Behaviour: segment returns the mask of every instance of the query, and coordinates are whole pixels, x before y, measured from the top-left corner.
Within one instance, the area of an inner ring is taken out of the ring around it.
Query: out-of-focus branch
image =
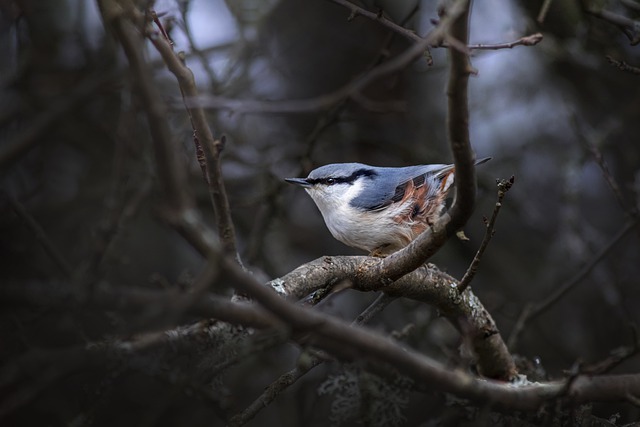
[[[396,342],[373,331],[355,327],[325,314],[295,306],[258,283],[236,263],[229,260],[229,269],[236,273],[236,279],[244,283],[239,286],[247,290],[255,287],[255,295],[261,294],[258,299],[275,311],[301,334],[294,335],[304,342],[315,346],[343,359],[365,361],[392,366],[400,372],[434,389],[453,393],[477,402],[488,402],[499,407],[520,410],[535,411],[550,400],[561,397],[574,404],[597,401],[625,401],[630,396],[640,396],[640,375],[586,376],[578,373],[568,385],[567,381],[513,385],[497,381],[481,380],[461,370],[454,370],[408,348],[403,348]],[[230,321],[257,326],[279,324],[273,317],[254,305],[243,303],[233,303],[225,299],[212,297],[196,300],[189,313],[206,318],[225,318]],[[112,297],[100,290],[91,300],[102,306],[137,312],[143,307],[148,308],[157,304],[170,310],[177,293],[120,292]],[[48,307],[52,304],[69,304],[70,300],[63,296],[56,299],[56,289],[48,284],[41,294],[21,286],[0,288],[0,302],[10,305],[39,303]],[[113,354],[114,346],[92,346],[85,349],[70,349],[69,355],[62,357],[64,361],[73,361],[55,372],[69,373],[95,363],[104,365],[107,356]],[[21,373],[12,364],[0,371],[3,385],[13,384]],[[138,344],[126,344],[120,347],[125,353],[150,348],[143,340]],[[37,362],[39,366],[55,363],[48,357],[39,357]],[[151,339],[151,345],[157,345],[163,341]],[[82,304],[88,300],[80,299],[77,303]],[[23,369],[38,370],[37,366]],[[452,291],[458,293],[453,286]]]
[[[231,418],[229,424],[231,427],[240,426],[245,424],[256,416],[258,412],[265,408],[281,393],[311,370],[326,360],[322,355],[317,352],[311,352],[305,351],[300,355],[297,366],[293,369],[283,374],[266,388],[264,392],[245,409]],[[397,298],[382,294],[360,314],[352,324],[357,325],[367,324],[380,311]]]
[[[366,73],[333,92],[307,99],[279,101],[264,101],[231,99],[219,97],[210,97],[202,96],[198,98],[190,98],[186,100],[190,106],[199,106],[206,108],[228,109],[236,112],[247,113],[281,113],[285,112],[298,113],[316,111],[327,109],[346,99],[356,96],[370,84],[387,75],[400,71],[406,67],[413,61],[424,54],[425,49],[433,44],[437,44],[446,39],[452,20],[447,17],[441,21],[439,25],[426,36],[396,57],[373,68]]]
[[[601,151],[598,147],[605,139],[604,135],[597,138],[591,137],[592,131],[588,136],[583,130],[576,117],[572,117],[572,125],[579,139],[591,155],[599,167],[605,180],[621,208],[622,208],[629,217],[633,218],[638,215],[637,209],[633,206],[629,206],[623,195],[620,187],[613,176],[605,159]]]
[[[9,203],[16,214],[29,229],[33,234],[44,250],[57,266],[67,279],[73,278],[74,273],[70,265],[60,251],[49,238],[47,234],[37,221],[33,217],[22,204],[11,195],[0,189],[0,194],[4,194]]]
[[[543,38],[542,34],[538,33],[523,37],[512,42],[493,44],[479,44],[465,45],[454,38],[446,36],[451,20],[443,18],[436,28],[424,37],[417,36],[414,32],[392,22],[382,16],[367,10],[347,1],[337,0],[330,0],[356,11],[356,14],[372,18],[382,22],[397,33],[414,41],[415,45],[403,54],[365,74],[360,78],[353,81],[333,92],[311,98],[273,101],[269,101],[249,99],[237,99],[215,96],[203,96],[188,100],[190,105],[197,105],[209,109],[222,109],[244,114],[257,113],[263,114],[284,113],[292,113],[297,114],[327,110],[346,99],[353,99],[357,102],[361,97],[361,91],[368,85],[380,77],[400,70],[430,47],[445,47],[468,53],[471,50],[489,50],[508,49],[518,46],[532,46],[538,44]],[[397,107],[376,104],[375,109]],[[453,8],[449,12],[450,16],[460,13]]]
[[[597,253],[593,257],[576,275],[559,287],[553,288],[556,290],[542,300],[537,303],[527,304],[521,313],[508,339],[508,347],[514,350],[518,338],[527,323],[532,319],[538,316],[548,309],[582,281],[593,269],[615,246],[624,237],[638,226],[640,219],[637,217],[625,226],[612,238],[610,242],[606,245]]]
[[[607,357],[597,362],[588,364],[581,364],[579,367],[579,372],[583,374],[594,375],[600,375],[609,372],[614,368],[623,362],[637,355],[640,351],[640,340],[638,336],[637,326],[632,325],[633,340],[630,346],[622,346],[611,350]]]
[[[485,234],[480,246],[472,262],[458,285],[458,290],[460,293],[464,292],[474,278],[481,259],[489,243],[495,232],[495,223],[500,210],[502,206],[502,202],[506,194],[514,183],[515,177],[513,176],[508,180],[498,180],[497,184],[498,188],[498,197],[491,218],[487,221],[485,217]]]
[[[96,93],[101,86],[113,80],[119,73],[114,72],[108,72],[101,75],[91,75],[82,81],[70,92],[56,100],[48,101],[48,108],[36,116],[25,128],[25,129],[13,138],[5,139],[0,146],[0,168],[4,169],[8,168],[11,164],[27,152],[41,140],[37,138],[59,119]]]
[[[626,35],[629,40],[631,45],[634,46],[640,43],[640,22],[619,14],[603,9],[599,10],[594,8],[586,8],[586,13],[609,23],[617,27]]]
[[[546,18],[546,16],[551,5],[553,0],[544,0],[544,1],[541,8],[539,12],[536,20],[539,24],[543,24]]]
[[[640,67],[631,66],[624,61],[619,61],[608,55],[607,54],[606,58],[610,64],[616,67],[622,71],[628,72],[633,74],[640,75]]]
[[[124,11],[119,3],[113,0],[97,0],[106,27],[111,28],[120,42],[126,55],[134,82],[146,113],[152,138],[155,146],[156,161],[158,166],[158,177],[168,199],[167,207],[171,210],[169,214],[175,214],[177,209],[181,209],[192,206],[191,201],[187,196],[186,178],[183,165],[180,164],[171,135],[171,131],[168,125],[165,105],[159,91],[155,86],[150,69],[142,53],[143,41],[142,37],[125,15]]]
[[[96,288],[91,293],[65,286],[48,283],[44,285],[19,285],[6,284],[0,288],[0,306],[5,309],[20,307],[44,307],[52,309],[73,309],[90,308],[107,311],[117,310],[122,313],[142,314],[146,321],[137,328],[128,328],[127,333],[156,330],[171,327],[195,316],[201,318],[212,318],[249,327],[262,328],[281,326],[277,319],[261,308],[245,302],[231,302],[225,298],[208,294],[195,299],[191,294],[172,290],[168,291],[153,291],[138,289]]]

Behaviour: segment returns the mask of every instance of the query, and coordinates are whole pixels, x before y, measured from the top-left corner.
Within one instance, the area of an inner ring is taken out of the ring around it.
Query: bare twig
[[[367,324],[372,318],[383,310],[392,302],[396,300],[399,296],[391,296],[384,293],[381,293],[355,320],[353,323],[355,325]]]
[[[199,106],[206,108],[228,109],[236,112],[249,113],[296,113],[318,111],[330,108],[345,99],[350,98],[364,89],[370,84],[387,75],[400,71],[423,54],[426,48],[446,37],[454,17],[462,13],[454,7],[450,16],[442,20],[439,26],[432,30],[429,34],[399,55],[390,60],[379,65],[335,91],[312,98],[296,100],[276,101],[241,100],[216,97],[187,98],[188,106]]]
[[[193,99],[188,100],[190,104],[201,106],[208,109],[223,109],[246,114],[255,113],[266,114],[289,113],[295,114],[321,111],[326,110],[348,98],[358,100],[362,98],[360,91],[350,84],[331,93],[308,99],[269,101],[246,99],[238,99],[215,96],[200,96],[197,100]],[[491,50],[510,49],[517,46],[535,46],[543,40],[543,34],[535,33],[510,42],[491,44],[470,44],[465,47],[453,41],[457,50]],[[399,109],[400,105],[375,104],[363,104],[365,108],[371,107],[374,111]],[[450,47],[451,42],[442,42],[436,45],[432,44],[427,46],[438,47]],[[422,42],[427,38],[415,37]],[[411,30],[404,31],[416,35]],[[431,61],[430,56],[426,61]],[[434,36],[433,40],[438,40]]]
[[[640,352],[640,340],[638,336],[638,332],[636,327],[632,324],[633,340],[631,346],[622,346],[612,350],[606,358],[595,363],[580,365],[580,373],[591,375],[601,375],[610,371],[617,366],[636,355]]]
[[[3,193],[16,214],[25,225],[33,234],[44,250],[57,266],[67,279],[71,279],[74,275],[73,269],[57,247],[52,242],[45,231],[35,219],[20,202],[11,195],[3,190],[0,192]]]
[[[199,97],[193,73],[173,50],[173,46],[167,37],[160,38],[152,35],[150,39],[165,61],[168,68],[175,76],[178,81],[183,98],[184,103],[190,118],[194,133],[194,141],[197,148],[201,146],[206,162],[206,176],[205,176],[217,221],[219,235],[221,239],[226,253],[235,254],[236,260],[241,263],[236,244],[236,237],[227,194],[222,175],[220,160],[220,156],[224,146],[225,138],[215,139],[209,126],[203,109],[195,106],[189,106],[186,99]],[[162,33],[166,34],[156,18],[155,22],[160,28]],[[202,138],[202,143],[200,146],[200,138]],[[156,13],[152,11],[152,17]]]
[[[517,46],[535,46],[543,40],[543,35],[540,33],[535,33],[530,35],[522,37],[514,41],[510,42],[491,44],[470,44],[466,47],[471,50],[492,50],[511,49]]]
[[[417,35],[415,31],[406,28],[402,25],[397,24],[385,17],[383,12],[371,12],[347,0],[329,0],[347,8],[351,11],[351,13],[348,20],[352,20],[358,16],[362,16],[377,22],[388,28],[398,34],[413,42],[423,41],[423,37]],[[466,49],[473,50],[487,50],[510,49],[516,46],[534,46],[544,39],[541,33],[536,33],[531,35],[525,36],[515,41],[511,42],[495,44],[471,44],[467,45]],[[429,46],[435,48],[450,47],[447,43],[442,42]],[[432,59],[427,49],[428,59],[427,57],[428,65],[432,65]]]
[[[508,339],[508,348],[514,349],[519,335],[522,331],[527,322],[543,313],[583,280],[593,269],[616,245],[624,237],[638,225],[638,219],[637,217],[625,226],[612,238],[610,242],[606,245],[597,253],[593,257],[589,262],[568,281],[559,287],[553,288],[556,290],[542,300],[537,303],[527,304],[522,311]]]
[[[292,385],[312,369],[324,362],[322,358],[308,354],[303,353],[299,359],[305,359],[304,364],[300,363],[293,369],[281,375],[276,380],[266,387],[263,393],[242,411],[230,418],[228,425],[232,427],[238,427],[244,425],[252,419],[263,409],[269,405],[285,390]]]
[[[578,135],[588,151],[589,151],[600,168],[604,178],[614,195],[620,207],[624,210],[626,214],[633,218],[638,214],[635,208],[628,206],[621,191],[619,186],[614,178],[602,153],[595,142],[584,133],[578,124],[576,119],[574,117],[573,125]]]
[[[147,195],[151,189],[152,185],[152,180],[150,174],[143,177],[141,181],[128,200],[116,200],[116,193],[122,193],[121,189],[118,188],[110,198],[108,212],[102,222],[98,227],[95,239],[95,250],[89,257],[88,264],[82,273],[86,280],[92,282],[113,248],[117,237],[127,221],[131,219],[137,211],[142,201]],[[116,182],[115,187],[118,187],[122,183]]]
[[[93,75],[88,77],[77,85],[68,93],[53,101],[48,101],[47,105],[47,109],[43,111],[24,128],[26,129],[14,137],[9,139],[5,139],[0,146],[0,168],[6,169],[12,163],[42,140],[37,138],[59,119],[94,94],[103,85],[114,79],[119,73],[113,72],[109,72],[98,75]]]
[[[181,26],[186,37],[190,48],[191,53],[197,57],[207,76],[212,89],[216,88],[218,84],[216,77],[209,60],[203,50],[196,47],[195,39],[192,32],[188,17],[188,12],[189,2],[180,2]]]
[[[160,94],[151,77],[151,72],[142,52],[142,38],[133,25],[125,17],[120,5],[112,0],[99,0],[98,4],[105,23],[112,28],[123,47],[128,60],[132,75],[149,121],[150,132],[156,147],[155,151],[158,167],[163,168],[157,175],[169,200],[168,207],[189,207],[193,205],[187,195],[186,176],[177,156],[166,117],[165,105]]]
[[[551,5],[553,1],[554,0],[544,0],[544,3],[543,3],[536,20],[539,24],[543,24],[546,18],[546,16]]]
[[[402,26],[397,24],[385,17],[381,10],[379,13],[371,12],[353,3],[346,0],[329,0],[335,3],[350,9],[351,13],[348,19],[350,21],[354,19],[358,16],[363,16],[367,18],[378,22],[389,29],[411,41],[416,42],[423,40],[423,38],[417,35],[415,31],[407,29]],[[427,46],[426,51],[428,58],[428,65],[432,65],[433,62]]]
[[[637,21],[604,9],[599,10],[591,8],[587,8],[586,13],[612,24],[619,28],[628,38],[632,46],[637,45],[640,41],[640,22]]]
[[[498,191],[497,201],[494,207],[492,215],[489,221],[487,223],[485,217],[485,224],[486,228],[484,237],[478,250],[472,262],[458,285],[458,290],[460,293],[464,292],[474,278],[481,259],[489,243],[495,232],[494,227],[499,212],[502,206],[502,202],[506,194],[514,183],[515,177],[513,176],[508,180],[503,179],[497,181]]]
[[[242,426],[255,417],[259,411],[263,409],[267,406],[283,391],[315,367],[327,360],[323,355],[309,352],[303,352],[299,358],[298,365],[293,369],[283,374],[275,381],[266,388],[264,392],[245,409],[231,418],[229,422],[230,426]],[[352,325],[360,325],[368,323],[373,317],[381,311],[389,304],[397,298],[388,296],[383,293],[355,319]]]
[[[640,75],[640,67],[631,66],[624,61],[619,61],[608,55],[604,58],[606,58],[610,64],[616,67],[622,71],[631,73],[636,75]]]

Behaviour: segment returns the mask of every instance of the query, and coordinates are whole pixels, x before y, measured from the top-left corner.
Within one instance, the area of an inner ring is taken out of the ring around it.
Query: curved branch
[[[513,378],[516,373],[515,365],[492,317],[470,289],[461,296],[458,291],[458,281],[449,275],[440,271],[435,265],[429,264],[410,273],[383,288],[387,295],[414,299],[434,306],[448,319],[469,342],[476,357],[479,371],[486,377],[505,380]],[[368,257],[343,256],[339,257],[322,257],[299,267],[281,278],[273,280],[269,284],[283,294],[298,299],[321,288],[330,287],[346,280],[350,281],[352,289],[366,292],[379,290],[378,281],[368,274],[358,275],[358,271],[366,271],[378,260]]]
[[[247,289],[257,286],[261,289],[258,293],[271,295],[284,309],[279,309],[283,316],[301,323],[289,323],[305,333],[294,336],[296,340],[314,345],[346,360],[364,360],[391,366],[398,371],[436,390],[450,392],[479,403],[490,403],[502,408],[535,411],[551,400],[561,398],[572,404],[599,401],[624,401],[640,395],[640,374],[595,376],[579,374],[568,381],[555,381],[544,383],[529,383],[525,381],[513,384],[477,378],[461,370],[454,370],[409,348],[402,347],[395,341],[370,330],[355,327],[325,314],[295,306],[258,283],[231,259],[228,263],[240,274],[247,274],[241,278]],[[58,350],[59,358],[52,358],[50,352],[36,352],[30,357],[9,363],[0,370],[1,386],[12,385],[28,372],[36,372],[45,367],[56,367],[51,372],[64,374],[95,365],[105,366],[110,357],[130,356],[160,346],[173,346],[179,343],[162,338],[130,342],[107,342],[102,345],[91,345]],[[99,290],[87,299],[75,294],[65,294],[47,284],[39,288],[42,293],[20,286],[3,286],[0,290],[0,302],[3,306],[16,304],[41,305],[48,307],[84,306],[95,303],[104,308],[137,312],[151,307],[170,310],[176,298],[176,292],[144,291],[140,292]],[[283,325],[256,305],[231,302],[218,297],[197,300],[188,312],[207,318],[216,318],[262,327]]]
[[[418,268],[428,259],[454,234],[463,227],[472,213],[475,204],[476,182],[474,164],[475,160],[469,137],[468,80],[471,69],[468,57],[468,51],[451,47],[450,51],[451,63],[447,90],[448,102],[447,128],[450,147],[453,155],[456,174],[455,187],[456,191],[455,200],[451,208],[440,219],[406,247],[384,259],[374,273],[390,281],[396,280],[405,274]],[[468,35],[468,21],[470,10],[469,0],[457,0],[447,11],[441,22],[449,22],[447,40],[451,46],[462,43],[466,46]]]

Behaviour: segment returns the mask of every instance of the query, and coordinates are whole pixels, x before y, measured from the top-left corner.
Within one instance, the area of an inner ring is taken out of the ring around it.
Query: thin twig
[[[366,324],[376,315],[383,310],[392,302],[396,300],[399,296],[392,296],[382,293],[354,320],[353,325],[359,325]]]
[[[421,36],[417,35],[415,31],[407,29],[402,26],[397,24],[385,17],[383,11],[373,12],[367,10],[353,3],[346,0],[330,0],[332,2],[345,7],[351,11],[348,20],[351,21],[359,15],[378,22],[389,29],[411,41],[417,42],[423,39]]]
[[[487,222],[485,217],[485,234],[480,246],[473,260],[462,279],[460,281],[457,288],[459,293],[464,292],[470,284],[476,273],[482,257],[490,241],[495,233],[494,227],[499,212],[502,206],[502,202],[507,192],[509,191],[515,180],[514,175],[508,180],[503,179],[497,181],[498,191],[497,201],[496,201],[492,215],[489,221]]]
[[[509,349],[514,349],[519,335],[530,320],[538,316],[548,309],[583,280],[593,269],[616,245],[624,237],[638,225],[639,220],[637,217],[626,225],[612,238],[610,242],[606,245],[597,253],[593,257],[590,261],[569,280],[562,285],[558,287],[547,297],[537,303],[527,304],[522,311],[508,339],[508,345]]]
[[[390,29],[394,32],[413,42],[423,41],[423,37],[419,36],[414,30],[406,29],[403,25],[399,25],[390,20],[384,15],[383,11],[373,12],[367,10],[353,3],[346,0],[329,0],[335,3],[341,5],[347,8],[351,11],[349,18],[349,22],[358,16],[362,16],[377,22]],[[515,41],[496,44],[468,44],[465,49],[474,50],[487,50],[510,49],[516,46],[534,46],[544,39],[541,33],[534,34],[522,37]],[[446,48],[451,47],[446,43],[441,42],[430,46],[436,48]],[[428,65],[432,65],[432,59],[427,48],[428,59],[427,57]]]
[[[25,129],[13,138],[7,138],[3,136],[2,144],[0,144],[0,168],[5,170],[14,162],[36,145],[45,140],[37,138],[58,121],[62,117],[71,111],[96,93],[101,86],[114,80],[120,73],[111,71],[100,75],[92,75],[80,82],[69,92],[55,100],[47,102],[47,108],[44,110],[25,126]]]
[[[640,75],[640,67],[631,66],[624,61],[619,61],[608,55],[605,57],[611,65],[615,66],[616,67],[622,71],[631,73],[636,75]]]
[[[209,80],[212,89],[215,91],[218,84],[215,74],[207,57],[203,51],[196,47],[195,40],[188,17],[188,10],[189,2],[179,2],[182,24],[181,26],[186,37],[192,54],[198,58]]]
[[[169,39],[157,37],[152,34],[149,38],[164,59],[168,69],[173,73],[178,81],[183,98],[183,102],[189,116],[194,133],[193,138],[197,148],[201,147],[206,161],[205,175],[217,222],[219,235],[221,239],[226,253],[234,254],[237,261],[242,264],[237,249],[235,229],[230,211],[230,207],[221,169],[220,158],[225,142],[225,137],[215,139],[203,109],[199,107],[188,104],[187,99],[193,99],[198,97],[198,92],[193,73],[185,64],[183,60],[174,51]],[[199,138],[203,138],[201,146]],[[155,20],[157,26],[160,20]],[[152,17],[156,13],[152,11]]]
[[[606,358],[597,362],[589,364],[582,364],[580,367],[580,373],[590,375],[601,375],[610,371],[617,366],[636,355],[640,352],[640,340],[638,336],[638,332],[636,326],[632,324],[632,344],[629,346],[623,346],[613,349]]]
[[[637,211],[626,203],[624,196],[622,194],[620,187],[613,176],[602,153],[594,141],[593,141],[584,134],[578,125],[576,120],[574,120],[574,126],[580,138],[587,149],[591,154],[601,170],[604,178],[614,195],[618,203],[625,213],[631,217],[637,216]]]
[[[45,231],[35,219],[20,202],[11,195],[4,191],[3,192],[11,207],[16,214],[33,234],[44,250],[47,254],[54,262],[66,278],[72,278],[74,274],[70,264],[64,257],[60,251],[49,238]]]
[[[105,23],[112,27],[123,48],[128,61],[132,76],[149,122],[149,126],[154,145],[157,165],[162,168],[157,175],[167,198],[167,207],[170,211],[168,215],[174,215],[185,209],[190,209],[192,202],[188,196],[184,167],[180,162],[171,136],[172,134],[168,124],[166,107],[159,90],[151,77],[151,70],[142,51],[143,39],[132,23],[124,16],[121,5],[113,0],[98,0],[98,4]]]
[[[233,427],[238,427],[244,425],[256,416],[261,410],[265,408],[274,400],[286,389],[311,370],[325,361],[327,356],[323,353],[305,351],[300,356],[297,366],[293,369],[283,374],[266,388],[264,392],[248,406],[229,420],[229,425]],[[381,293],[352,323],[352,325],[362,325],[367,323],[393,301],[398,298]]]
[[[294,100],[278,101],[244,100],[215,97],[189,97],[187,100],[189,107],[200,106],[204,108],[225,109],[245,113],[297,113],[318,111],[330,108],[345,99],[350,98],[380,78],[399,71],[403,69],[423,54],[425,49],[435,43],[439,43],[442,39],[446,38],[450,27],[455,17],[461,13],[460,8],[453,8],[452,15],[441,20],[440,24],[426,36],[409,48],[394,58],[375,67],[366,73],[348,83],[335,91],[312,98]],[[463,48],[466,54],[468,49]]]
[[[540,33],[535,33],[530,35],[522,37],[514,41],[510,42],[491,44],[470,44],[466,47],[471,50],[492,50],[511,49],[517,46],[535,46],[543,40],[543,35]]]
[[[546,16],[551,5],[553,0],[544,0],[544,2],[540,10],[536,20],[539,24],[543,24],[546,18]]]

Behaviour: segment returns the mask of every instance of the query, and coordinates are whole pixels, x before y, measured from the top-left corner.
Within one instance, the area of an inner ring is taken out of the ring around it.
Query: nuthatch
[[[376,167],[358,163],[338,163],[323,166],[311,171],[307,178],[285,178],[286,181],[303,187],[317,205],[332,235],[338,240],[349,246],[365,250],[374,255],[381,256],[387,255],[406,246],[421,233],[437,221],[444,207],[447,194],[454,179],[454,165],[435,164],[404,167]],[[477,161],[476,165],[486,162],[491,158],[484,158]]]

